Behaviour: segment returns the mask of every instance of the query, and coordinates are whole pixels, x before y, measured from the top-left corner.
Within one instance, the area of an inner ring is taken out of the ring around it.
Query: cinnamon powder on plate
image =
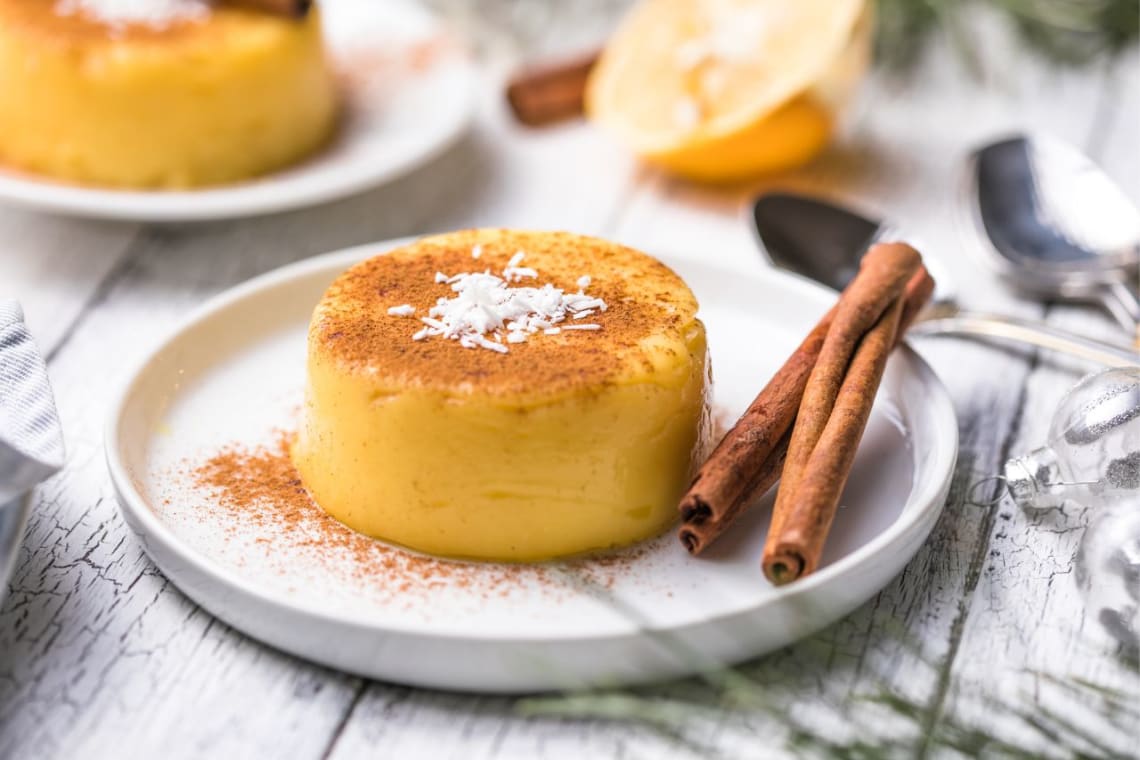
[[[258,544],[292,562],[298,555],[314,559],[319,571],[386,605],[422,606],[433,591],[447,587],[478,598],[504,597],[536,587],[543,595],[570,593],[570,589],[551,575],[552,565],[481,563],[431,557],[393,546],[353,531],[323,511],[305,489],[288,453],[293,434],[278,430],[272,443],[258,447],[232,442],[198,460],[185,461],[183,474],[192,493],[197,519],[211,521],[231,535],[236,531],[251,532]],[[558,563],[560,568],[580,573],[583,578],[608,589],[651,549],[646,544],[632,549]]]

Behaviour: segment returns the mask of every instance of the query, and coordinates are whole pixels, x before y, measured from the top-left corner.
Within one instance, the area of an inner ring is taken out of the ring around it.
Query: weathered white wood
[[[43,488],[9,599],[0,613],[0,757],[202,756],[541,758],[702,756],[767,757],[793,753],[796,729],[810,735],[807,745],[861,740],[910,757],[938,754],[922,737],[960,721],[1034,748],[1032,733],[986,708],[987,697],[1029,704],[1049,688],[1021,670],[1081,675],[1107,685],[1128,686],[1130,676],[1094,636],[1065,574],[1081,518],[1074,513],[1052,534],[1044,518],[1027,519],[1007,505],[996,512],[967,504],[969,486],[997,470],[1006,454],[1037,444],[1060,392],[1075,376],[1072,367],[959,341],[925,341],[919,346],[952,390],[962,423],[962,460],[945,515],[909,568],[870,604],[806,642],[741,668],[765,701],[723,712],[721,690],[687,680],[641,693],[694,703],[713,712],[670,723],[680,738],[637,723],[524,717],[513,700],[444,694],[360,681],[276,654],[215,622],[162,580],[120,522],[102,465],[101,432],[105,406],[122,370],[182,314],[210,294],[277,265],[334,248],[400,235],[477,225],[566,228],[733,266],[756,266],[754,244],[740,211],[745,200],[763,187],[784,186],[831,194],[903,221],[954,274],[966,303],[1036,317],[1046,309],[1011,295],[969,259],[953,207],[955,169],[967,148],[1005,128],[1042,127],[1098,152],[1134,198],[1140,198],[1133,127],[1140,121],[1138,60],[1119,63],[1105,91],[1098,70],[1061,74],[1008,50],[994,64],[1001,81],[980,88],[943,51],[905,88],[877,82],[852,137],[808,170],[746,188],[702,190],[640,168],[604,137],[580,124],[531,133],[508,123],[496,84],[513,50],[500,46],[474,133],[428,168],[392,186],[325,207],[258,220],[181,228],[130,228],[0,212],[0,233],[17,244],[0,254],[0,291],[15,282],[47,347],[56,345],[81,311],[83,317],[50,364],[71,448],[68,471]],[[557,23],[538,24],[526,45],[552,50],[588,36],[623,3],[597,0],[585,11],[564,10],[577,33],[562,36]],[[1054,308],[1048,319],[1087,330],[1109,324],[1100,317]],[[902,698],[898,709],[860,701],[884,692]],[[503,2],[510,14],[539,13],[522,2]],[[47,281],[29,297],[26,282]]]
[[[1136,146],[1136,137],[1140,130],[1140,50],[1134,49],[1124,53],[1109,72],[1111,90],[1105,99],[1103,127],[1089,136],[1089,153],[1103,165],[1105,169],[1133,200],[1140,197],[1140,152]]]
[[[131,259],[51,364],[69,450],[68,469],[41,491],[0,628],[5,678],[0,679],[0,756],[106,756],[127,745],[144,756],[163,753],[172,737],[180,739],[175,749],[189,755],[225,745],[232,736],[231,721],[240,724],[245,747],[280,754],[294,749],[314,756],[351,695],[349,679],[296,664],[242,640],[190,604],[153,569],[119,517],[103,465],[101,431],[109,399],[122,374],[124,359],[131,360],[180,314],[217,287],[297,254],[287,248],[264,248],[259,256],[233,257],[233,237],[222,230],[185,237],[174,232],[150,237],[135,247]],[[305,720],[323,728],[301,730]]]
[[[1067,689],[1050,681],[1085,679],[1101,687],[1119,692],[1128,701],[1140,706],[1140,672],[1121,656],[1119,645],[1106,636],[1094,616],[1087,614],[1075,580],[1073,560],[1089,515],[1076,504],[1037,515],[1025,514],[1008,500],[997,506],[980,571],[951,673],[953,686],[946,703],[947,718],[988,728],[998,736],[1019,738],[1018,744],[1032,751],[1056,753],[1057,741],[1042,732],[1026,730],[1016,713],[1022,709],[1067,737],[1061,746],[1093,753],[1111,751],[1125,755],[1135,751],[1135,723],[1105,718],[1099,696],[1091,689]],[[1024,408],[1009,447],[1011,454],[1022,454],[1044,443],[1054,408],[1081,373],[1072,367],[1043,363],[1035,368],[1026,386]],[[1105,316],[1069,306],[1052,310],[1049,322],[1093,334],[1124,336],[1122,330]],[[1086,743],[1065,728],[1070,721],[1081,731],[1088,731],[1101,745]]]
[[[0,297],[20,300],[29,327],[43,351],[50,351],[56,345],[85,307],[106,275],[122,260],[138,230],[138,225],[69,220],[16,209],[0,208]]]
[[[421,210],[426,214],[415,231],[428,232],[475,226],[510,226],[534,229],[561,229],[597,235],[625,205],[637,178],[637,167],[628,154],[576,123],[537,131],[514,124],[501,97],[501,77],[490,73],[486,78],[480,120],[474,134],[467,142],[462,175],[436,174],[446,204]]]
[[[1019,744],[1026,749],[1065,757],[1075,751],[1126,756],[1136,753],[1136,719],[1110,715],[1096,690],[1072,686],[1078,678],[1112,691],[1122,703],[1140,707],[1140,671],[1086,609],[1074,575],[1074,557],[1091,512],[1076,504],[1041,514],[1025,514],[1007,501],[998,507],[983,566],[951,673],[955,687],[946,707],[949,717],[983,726],[999,736],[1020,738]],[[1083,144],[1086,150],[1097,157],[1136,203],[1140,203],[1140,176],[1136,138],[1140,117],[1140,69],[1131,53],[1127,63],[1108,77],[1100,96],[1102,104]],[[1025,401],[1009,450],[1019,455],[1045,443],[1054,408],[1086,368],[1068,362],[1042,362],[1036,366],[1025,388]],[[1074,331],[1127,341],[1127,334],[1103,312],[1082,306],[1055,306],[1049,309],[1048,322]],[[1056,735],[1026,729],[1020,710],[1039,720]]]

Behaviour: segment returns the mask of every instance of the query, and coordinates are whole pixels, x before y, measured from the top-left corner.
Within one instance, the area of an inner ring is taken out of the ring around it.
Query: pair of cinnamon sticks
[[[859,274],[757,397],[698,472],[680,505],[682,524],[679,537],[690,553],[700,554],[779,479],[781,480],[763,558],[764,573],[778,586],[813,572],[817,567],[875,397],[888,356],[933,293],[934,283],[916,250],[899,242],[875,245],[863,258]]]

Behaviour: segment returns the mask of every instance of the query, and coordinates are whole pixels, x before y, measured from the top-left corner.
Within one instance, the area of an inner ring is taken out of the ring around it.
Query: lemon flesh
[[[339,96],[323,45],[319,12],[299,21],[259,13],[215,7],[203,20],[177,22],[160,30],[141,25],[115,29],[85,17],[58,15],[53,0],[0,0],[0,165],[84,184],[129,188],[185,188],[233,182],[287,166],[316,151],[330,139],[337,123]]]
[[[871,6],[863,0],[643,0],[622,24],[593,71],[587,87],[587,114],[646,160],[692,179],[714,182],[732,181],[800,165],[817,155],[829,141],[869,65]]]
[[[677,502],[706,447],[709,435],[707,346],[692,293],[674,273],[648,256],[604,241],[565,234],[485,230],[434,237],[357,265],[336,280],[316,309],[310,326],[307,388],[302,424],[291,454],[306,487],[325,511],[355,530],[429,554],[482,560],[535,561],[627,545],[658,535],[676,521]],[[419,320],[388,315],[387,308],[410,303],[422,316],[449,288],[432,282],[434,272],[497,271],[520,249],[544,283],[571,290],[584,273],[592,277],[590,293],[606,300],[608,311],[589,317],[601,330],[537,334],[503,354],[479,348],[467,349],[443,337],[412,341]],[[470,250],[481,245],[482,257],[474,263]]]

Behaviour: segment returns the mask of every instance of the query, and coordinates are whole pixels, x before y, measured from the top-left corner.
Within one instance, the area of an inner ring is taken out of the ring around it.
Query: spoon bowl
[[[761,252],[774,267],[795,273],[839,291],[845,289],[858,272],[860,258],[874,243],[907,240],[923,251],[928,249],[913,235],[898,226],[826,201],[790,193],[774,192],[760,196],[752,205],[753,227]],[[939,260],[924,252],[924,263],[937,284],[933,300],[939,303],[955,301],[957,293],[951,277]]]
[[[1095,301],[1104,305],[1127,328],[1134,332],[1140,319],[1140,297],[1137,292],[1140,269],[1140,210],[1096,164],[1070,145],[1050,137],[1015,135],[978,148],[968,159],[963,203],[978,234],[986,262],[1016,290],[1037,297]]]

